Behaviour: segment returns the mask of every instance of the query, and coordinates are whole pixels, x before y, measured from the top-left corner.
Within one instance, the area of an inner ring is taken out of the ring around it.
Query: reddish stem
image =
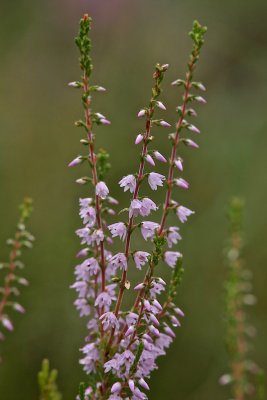
[[[164,231],[165,224],[171,199],[173,186],[174,162],[176,157],[177,147],[179,143],[180,137],[180,133],[185,115],[188,96],[190,91],[193,68],[194,68],[195,59],[194,57],[188,66],[188,72],[186,78],[185,89],[181,114],[176,126],[176,132],[173,144],[171,153],[170,164],[167,181],[168,189],[166,194],[162,216],[160,226],[158,231],[158,235],[162,235]],[[151,279],[155,265],[151,263],[146,274],[143,282],[145,285],[149,283],[149,279]],[[141,288],[137,295],[134,305],[134,309],[138,308],[140,301],[142,297],[146,290]],[[126,324],[123,329],[121,334],[118,339],[118,345],[123,337],[123,335],[126,331]],[[142,316],[143,310],[143,305],[141,305],[139,313],[138,321],[140,322]],[[136,334],[136,329],[132,335],[131,343],[132,343]],[[195,58],[197,55],[195,53]]]
[[[90,161],[91,159],[93,183],[95,187],[98,182],[97,170],[96,165],[96,156],[94,150],[93,137],[91,128],[90,105],[90,99],[88,95],[88,77],[84,74],[84,92],[87,97],[86,104],[85,114],[86,122],[89,151]],[[101,288],[102,292],[105,291],[105,262],[104,247],[104,243],[102,240],[100,243],[100,256],[101,278]],[[95,194],[95,198],[96,218],[98,230],[99,229],[103,230],[103,227],[101,215],[101,208],[99,195]]]
[[[136,185],[133,196],[132,200],[138,199],[139,190],[141,182],[143,178],[145,159],[146,154],[147,156],[148,139],[150,135],[151,125],[151,121],[154,111],[154,107],[151,105],[148,112],[146,124],[146,130],[143,141],[143,145],[141,157]],[[125,290],[125,283],[127,279],[127,270],[124,270],[122,276],[118,297],[114,313],[117,317],[120,310],[124,292]],[[125,250],[124,254],[128,260],[130,250],[130,246],[132,230],[134,217],[129,217],[128,226],[125,244]],[[106,356],[112,343],[115,331],[114,327],[111,332],[110,337],[107,348]]]

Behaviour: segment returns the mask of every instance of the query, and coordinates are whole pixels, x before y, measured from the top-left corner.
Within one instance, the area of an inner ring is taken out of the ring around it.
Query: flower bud
[[[185,81],[181,79],[178,79],[174,81],[170,84],[173,86],[178,86],[185,85]]]
[[[135,140],[135,143],[136,145],[142,142],[143,140],[143,135],[142,134],[138,134]]]
[[[89,182],[89,178],[87,177],[83,177],[78,179],[77,178],[76,183],[77,183],[81,185],[83,185]]]
[[[196,101],[202,104],[206,104],[208,102],[201,96],[196,96],[195,99]]]
[[[77,157],[71,161],[68,165],[68,167],[73,167],[82,163],[83,161],[83,160],[82,156],[79,156]]]
[[[185,144],[190,147],[195,148],[199,148],[199,145],[192,140],[190,139],[183,139],[184,144]]]
[[[163,127],[170,128],[171,126],[169,123],[163,120],[158,123]]]
[[[161,68],[164,73],[169,67],[169,64],[164,64],[160,66],[162,67]]]
[[[178,159],[174,161],[175,166],[181,171],[183,171],[183,160],[180,158],[178,158]]]
[[[145,286],[145,284],[143,283],[138,284],[137,286],[135,286],[134,290],[138,291],[143,289]]]
[[[138,113],[138,115],[137,113],[138,118],[144,117],[146,114],[146,110],[145,109],[141,109]]]
[[[158,151],[154,151],[154,156],[158,161],[166,163],[167,161],[165,157]]]
[[[145,159],[150,165],[155,166],[155,163],[152,157],[148,154],[148,155],[145,156]]]
[[[148,390],[150,389],[148,385],[144,379],[142,377],[141,380],[140,378],[138,382],[140,385],[141,386],[145,389]]]
[[[187,128],[191,131],[195,133],[200,134],[200,130],[194,125],[193,124],[189,124]]]
[[[113,393],[111,394],[118,393],[121,391],[121,387],[122,387],[120,382],[116,382],[116,384],[115,382],[111,388],[111,393]]]
[[[156,101],[155,104],[158,108],[165,111],[166,109],[165,105],[160,101]]]
[[[133,392],[134,392],[135,388],[135,384],[133,380],[131,378],[128,382],[130,390]]]
[[[83,84],[82,83],[77,81],[72,81],[74,82],[69,82],[68,85],[69,87],[78,88],[83,87]]]
[[[135,330],[135,328],[133,325],[129,327],[125,334],[125,337],[127,337],[131,335],[132,335]]]

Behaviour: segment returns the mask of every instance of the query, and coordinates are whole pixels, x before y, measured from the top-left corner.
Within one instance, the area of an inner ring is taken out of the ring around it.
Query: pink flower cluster
[[[183,171],[183,160],[177,153],[180,142],[190,147],[199,147],[189,138],[181,138],[181,132],[186,129],[190,132],[199,133],[199,129],[186,121],[185,117],[193,116],[197,113],[187,106],[189,102],[203,103],[204,99],[191,93],[192,87],[197,87],[192,82],[193,70],[199,54],[199,49],[195,42],[191,56],[185,81],[183,81],[184,91],[182,107],[178,107],[179,115],[175,133],[169,135],[171,142],[170,156],[166,157],[156,149],[149,149],[154,138],[151,134],[152,128],[159,127],[170,128],[171,124],[162,119],[154,119],[156,110],[165,111],[166,107],[158,98],[161,92],[161,83],[169,64],[157,65],[153,77],[155,81],[149,105],[138,112],[138,118],[145,118],[145,131],[136,135],[135,144],[141,146],[140,159],[137,172],[123,176],[119,183],[124,192],[130,192],[130,197],[126,220],[118,213],[120,220],[106,223],[106,216],[118,215],[111,206],[118,204],[116,200],[109,196],[109,190],[102,177],[98,178],[97,158],[94,146],[95,135],[92,134],[93,123],[102,123],[107,119],[99,113],[91,113],[91,97],[86,73],[82,82],[77,85],[84,89],[85,124],[89,152],[88,156],[78,156],[69,166],[77,165],[87,157],[92,170],[92,178],[79,178],[86,183],[93,182],[94,197],[80,199],[80,216],[84,226],[76,231],[83,247],[76,256],[82,261],[75,268],[76,280],[72,287],[77,293],[75,304],[81,316],[88,317],[86,344],[82,349],[83,357],[80,361],[86,373],[95,378],[95,384],[87,388],[86,395],[94,394],[94,399],[106,398],[110,400],[131,399],[148,399],[145,391],[149,390],[148,380],[153,370],[157,368],[157,358],[165,354],[175,336],[174,328],[181,326],[180,318],[184,316],[183,311],[174,305],[174,297],[177,273],[180,273],[182,254],[174,248],[181,239],[179,226],[168,226],[167,220],[170,213],[176,214],[177,222],[184,223],[195,212],[176,201],[176,189],[189,189],[189,184],[183,177],[174,175]],[[152,193],[159,189],[165,189],[166,195],[162,211],[146,192],[147,187]],[[131,309],[125,311],[123,307],[124,296],[128,290],[136,292],[136,299]],[[168,285],[159,275],[161,262],[168,266],[173,277]],[[158,163],[168,163],[168,176],[145,168],[155,168]],[[139,231],[144,240],[144,248],[136,249],[133,242]],[[128,280],[128,270],[136,267],[137,285]],[[116,253],[112,252],[114,238],[121,240],[121,248]],[[180,86],[179,79],[172,84]]]

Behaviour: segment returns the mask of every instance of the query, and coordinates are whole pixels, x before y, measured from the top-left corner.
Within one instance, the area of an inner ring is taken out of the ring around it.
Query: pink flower
[[[76,258],[83,258],[87,256],[89,251],[89,248],[86,248],[82,249],[76,254]]]
[[[126,322],[128,326],[135,325],[138,319],[138,314],[131,312],[129,312],[126,317]]]
[[[182,223],[186,222],[188,217],[189,216],[195,213],[195,212],[183,206],[178,206],[176,210],[176,213],[178,217]]]
[[[156,101],[155,103],[157,107],[165,111],[166,109],[165,105],[160,101]]]
[[[101,292],[97,297],[95,301],[95,306],[99,306],[99,308],[105,307],[104,308],[108,310],[112,302],[112,300],[110,296],[107,292]]]
[[[178,158],[178,159],[174,161],[176,167],[181,171],[183,171],[183,160],[180,158]]]
[[[120,382],[116,382],[116,384],[115,382],[111,388],[111,392],[112,394],[116,393],[120,393],[122,386]]]
[[[92,227],[95,223],[96,219],[96,212],[94,208],[90,206],[83,206],[85,207],[81,207],[80,210],[79,214],[82,219],[84,224],[87,224],[88,227]]]
[[[148,182],[152,190],[157,190],[157,186],[163,186],[163,181],[165,180],[165,176],[158,173],[153,172],[148,175]]]
[[[113,237],[119,236],[121,238],[119,239],[125,240],[126,232],[127,234],[127,229],[125,224],[121,222],[107,226],[110,231]]]
[[[14,329],[12,322],[7,317],[3,317],[1,321],[3,326],[8,330],[11,331],[15,330]]]
[[[189,130],[195,133],[200,134],[200,130],[194,125],[193,124],[189,124],[188,127]]]
[[[100,319],[103,325],[103,328],[105,331],[111,328],[119,328],[119,323],[114,313],[112,312],[106,312],[100,316]]]
[[[23,307],[18,303],[14,303],[13,307],[14,309],[15,310],[20,313],[24,313],[25,311],[24,307]]]
[[[84,276],[83,269],[85,273],[87,270],[89,274],[89,276],[93,276],[98,274],[100,271],[100,267],[97,260],[95,258],[91,257],[92,258],[87,259],[79,266],[77,266],[81,268],[77,268],[76,272],[75,272],[79,280],[80,279],[86,279],[86,276]]]
[[[196,101],[202,104],[206,104],[208,102],[201,96],[196,96],[195,99]]]
[[[150,165],[155,166],[155,163],[152,157],[148,154],[145,156],[145,159]]]
[[[149,238],[153,238],[155,234],[155,230],[159,228],[159,224],[158,224],[154,222],[148,221],[143,221],[141,225],[141,231],[142,235],[146,241]]]
[[[129,210],[129,216],[131,217],[129,218],[138,216],[140,213],[141,208],[142,206],[142,202],[140,200],[136,199],[134,199],[133,201],[132,199]]]
[[[80,313],[80,317],[86,316],[90,315],[91,309],[90,305],[88,303],[87,299],[83,298],[79,298],[75,300],[74,304],[76,308]]]
[[[184,143],[188,146],[194,148],[199,148],[199,145],[192,140],[190,139],[184,139]]]
[[[142,142],[143,140],[143,135],[142,134],[138,134],[136,138],[135,143],[136,145]]]
[[[104,199],[108,196],[109,190],[105,183],[102,181],[101,181],[97,183],[96,188],[96,195],[103,199]]]
[[[99,245],[104,239],[104,234],[102,230],[100,229],[98,229],[94,231],[92,235],[92,241],[97,243],[95,244]]]
[[[171,248],[173,244],[177,244],[179,240],[183,239],[182,238],[180,234],[178,233],[179,229],[178,227],[170,227],[167,232],[167,239],[168,247]]]
[[[110,125],[111,123],[108,119],[104,118],[102,118],[101,120],[100,118],[100,123],[104,125]]]
[[[83,85],[79,82],[75,81],[71,82],[69,82],[68,85],[69,87],[78,88],[79,88]]]
[[[145,265],[148,260],[148,258],[150,255],[150,253],[142,251],[138,251],[134,253],[134,260],[137,268],[141,270],[141,267]]]
[[[82,156],[78,156],[78,157],[72,160],[68,165],[68,167],[73,167],[82,163],[83,161],[83,160]]]
[[[131,193],[133,193],[136,187],[136,177],[135,179],[134,175],[126,175],[128,176],[124,176],[119,183],[120,187],[123,187],[125,193],[128,190],[130,190]]]
[[[127,270],[127,259],[124,253],[118,253],[112,257],[110,261],[111,265],[112,265],[117,268],[119,268],[123,270]]]
[[[179,252],[166,251],[164,255],[164,259],[167,265],[171,267],[172,268],[174,268],[176,265],[178,258],[182,257],[182,254]]]
[[[158,151],[154,151],[154,156],[158,161],[166,163],[167,161],[165,157]]]
[[[174,182],[176,185],[184,189],[188,189],[189,188],[189,184],[186,180],[182,178],[177,178],[179,179],[175,179]]]
[[[142,198],[140,213],[143,216],[147,216],[149,215],[151,211],[156,211],[158,207],[156,205],[152,200],[148,198],[144,198],[143,200]]]
[[[138,113],[138,115],[137,113],[138,118],[143,117],[146,115],[146,110],[145,109],[141,109]]]
[[[149,390],[149,387],[145,380],[142,378],[140,378],[138,382],[144,389]]]
[[[167,335],[173,338],[175,338],[176,335],[175,334],[171,328],[166,324],[165,325],[164,330]]]
[[[171,126],[169,123],[163,120],[161,122],[160,120],[160,125],[163,127],[170,128]]]

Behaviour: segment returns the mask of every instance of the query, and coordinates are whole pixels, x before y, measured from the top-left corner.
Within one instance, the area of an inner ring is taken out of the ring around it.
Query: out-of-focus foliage
[[[80,151],[79,141],[73,136],[80,135],[71,122],[81,117],[81,108],[75,93],[68,89],[67,83],[76,78],[80,70],[76,67],[77,51],[73,40],[80,17],[86,12],[93,17],[92,38],[94,66],[94,83],[101,82],[108,90],[106,94],[97,98],[95,107],[113,122],[109,128],[98,128],[98,143],[111,154],[112,171],[107,175],[107,183],[114,188],[111,196],[122,198],[121,208],[127,205],[128,197],[123,195],[117,184],[122,175],[135,171],[138,153],[132,144],[142,126],[135,116],[150,94],[152,68],[158,62],[171,64],[163,86],[163,102],[167,105],[166,120],[174,122],[176,118],[177,91],[169,86],[185,70],[190,42],[187,33],[194,19],[200,20],[209,30],[196,79],[201,79],[207,87],[207,104],[198,119],[201,130],[200,151],[185,153],[186,163],[185,178],[191,182],[190,192],[183,193],[179,199],[197,212],[184,230],[181,250],[184,256],[185,277],[179,290],[178,301],[187,315],[176,341],[152,379],[150,399],[187,400],[226,399],[217,381],[226,363],[223,336],[221,286],[225,277],[221,267],[222,261],[221,248],[227,229],[224,212],[227,199],[235,192],[246,199],[245,223],[249,228],[243,254],[254,273],[254,291],[258,300],[251,317],[258,330],[255,360],[267,370],[266,338],[267,332],[266,309],[267,248],[265,242],[267,234],[266,214],[267,192],[266,177],[266,106],[267,30],[266,21],[267,3],[263,0],[248,1],[146,0],[70,0],[46,1],[2,0],[0,6],[0,114],[0,171],[1,193],[0,219],[1,223],[0,243],[11,233],[17,214],[8,215],[7,210],[13,210],[25,192],[35,199],[35,211],[32,222],[32,230],[37,238],[36,245],[25,261],[29,267],[25,272],[31,284],[21,297],[27,311],[3,348],[3,357],[9,361],[0,366],[0,398],[27,400],[38,398],[36,375],[42,359],[47,356],[60,370],[59,384],[65,399],[74,399],[77,392],[77,383],[85,380],[77,361],[86,331],[72,304],[75,294],[68,288],[73,280],[74,255],[79,246],[73,232],[79,226],[78,198],[87,195],[86,188],[76,187],[77,170],[69,171],[66,164]],[[157,140],[166,133],[160,131]],[[159,191],[158,202],[163,201]],[[165,154],[170,149],[166,143]]]
[[[58,376],[57,370],[54,369],[50,371],[50,367],[48,359],[44,359],[42,363],[42,367],[41,370],[38,374],[38,380],[40,391],[40,400],[60,400],[63,398],[58,390],[56,381],[57,379],[57,374]]]

